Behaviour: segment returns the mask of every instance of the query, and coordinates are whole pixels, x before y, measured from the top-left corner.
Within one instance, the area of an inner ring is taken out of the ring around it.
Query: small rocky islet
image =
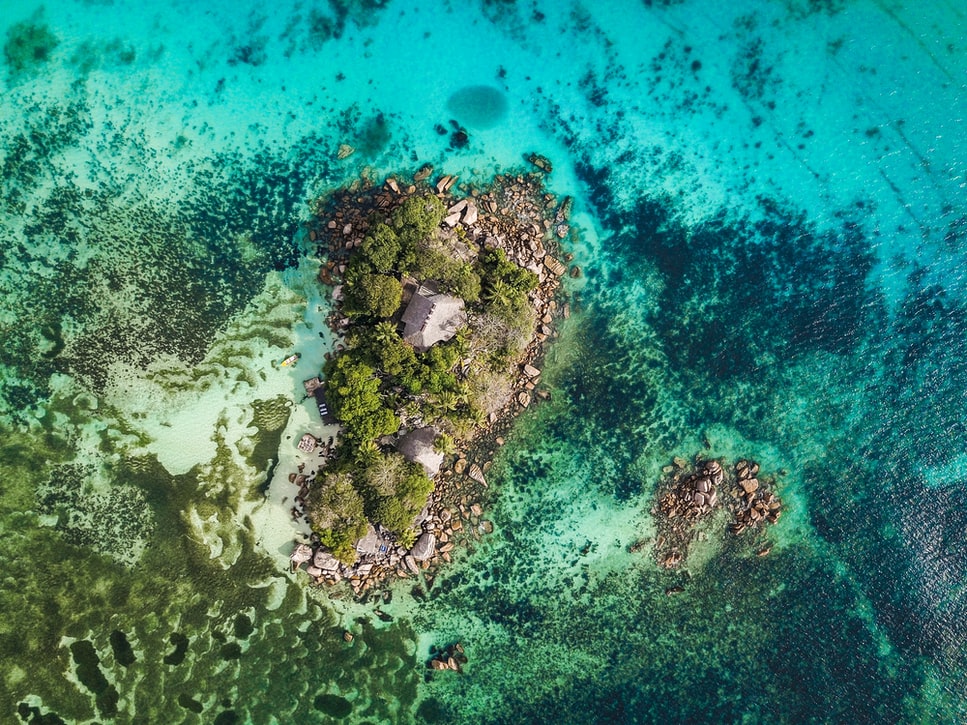
[[[721,534],[738,537],[748,533],[761,532],[766,525],[777,523],[782,515],[783,504],[776,492],[777,476],[760,473],[760,464],[751,459],[741,458],[732,463],[724,459],[705,460],[700,454],[692,463],[679,457],[662,469],[663,476],[656,489],[655,502],[650,511],[656,526],[655,541],[641,540],[630,546],[632,552],[649,550],[657,565],[664,570],[676,570],[686,563],[691,543]],[[766,556],[772,548],[768,543],[757,538],[756,555]],[[683,590],[679,586],[669,588],[665,593],[676,594]]]
[[[495,176],[488,185],[460,184],[452,174],[433,177],[434,169],[426,164],[409,179],[392,175],[379,184],[364,172],[361,179],[318,200],[308,234],[322,260],[318,281],[332,289],[333,310],[327,321],[340,343],[327,359],[324,375],[306,380],[306,394],[315,396],[325,422],[340,424],[338,436],[325,443],[308,434],[298,444],[308,454],[319,448],[318,471],[305,472],[304,464],[288,478],[299,489],[292,517],[305,517],[313,530],[308,540],[297,541],[290,557],[293,570],[304,569],[316,586],[345,582],[357,598],[390,580],[417,577],[427,590],[432,586],[435,566],[450,561],[455,547],[470,545],[494,529],[484,516],[489,468],[516,415],[549,393],[541,387],[541,359],[558,319],[569,316],[570,306],[560,282],[572,257],[561,252],[560,241],[570,237],[571,198],[561,200],[544,189],[544,178],[553,166],[545,157],[533,153],[526,158],[534,168]],[[367,373],[378,381],[375,389],[391,414],[361,435],[345,400],[347,358],[377,336],[381,341],[369,358],[385,356],[385,349],[395,347],[413,369],[426,364],[449,382],[407,380],[407,375],[377,361]],[[401,513],[390,484],[376,492],[361,469],[380,459],[399,463],[400,476],[408,480],[429,479],[429,494],[404,500]],[[320,511],[319,492],[345,483],[347,476],[354,479],[345,491],[351,499],[359,491],[363,502],[350,523]],[[404,261],[407,229],[422,226],[416,250],[424,259]],[[395,235],[404,240],[395,260],[383,262],[379,243]],[[479,342],[496,328],[510,340],[496,351]],[[496,311],[515,306],[521,322],[514,331],[515,320],[499,320]],[[364,296],[375,281],[388,292],[375,302]],[[425,274],[433,254],[440,274]],[[395,525],[387,525],[379,513],[392,510]],[[351,548],[346,545],[339,527],[352,532]],[[570,266],[571,277],[581,274],[576,266]]]

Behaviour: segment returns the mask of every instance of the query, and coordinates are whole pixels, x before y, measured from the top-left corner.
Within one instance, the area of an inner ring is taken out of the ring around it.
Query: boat
[[[301,356],[301,353],[294,353],[285,359],[281,362],[281,366],[284,367],[294,366]]]

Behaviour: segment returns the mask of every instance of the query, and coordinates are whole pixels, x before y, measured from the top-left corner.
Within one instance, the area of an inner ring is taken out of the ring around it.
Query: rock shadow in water
[[[499,124],[507,115],[508,107],[505,95],[499,89],[486,85],[465,86],[452,94],[447,101],[447,109],[465,125],[479,129],[487,129],[492,128]]]

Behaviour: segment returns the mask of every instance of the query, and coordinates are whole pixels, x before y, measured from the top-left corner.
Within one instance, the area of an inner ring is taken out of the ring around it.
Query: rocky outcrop
[[[435,648],[431,648],[431,656],[427,663],[427,668],[432,670],[461,672],[463,665],[467,664],[468,660],[463,645],[458,642],[439,649]]]
[[[653,549],[655,562],[664,569],[676,569],[686,561],[690,544],[695,540],[723,534],[726,530],[737,536],[766,523],[776,523],[781,515],[782,503],[774,491],[775,477],[759,477],[759,464],[743,459],[737,461],[732,472],[727,472],[719,460],[699,461],[692,467],[685,459],[675,457],[672,465],[662,468],[665,477],[656,490],[657,503],[652,509],[658,532]],[[631,551],[642,551],[646,546],[646,539],[632,544]],[[761,547],[757,553],[764,556],[769,547]]]
[[[430,558],[433,554],[436,541],[435,535],[431,532],[425,531],[418,539],[410,551],[408,556],[412,556],[415,561],[423,561]]]

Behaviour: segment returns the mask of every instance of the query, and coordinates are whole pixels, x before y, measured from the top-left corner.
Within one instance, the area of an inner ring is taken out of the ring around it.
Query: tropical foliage
[[[322,486],[314,487],[306,505],[314,531],[345,561],[355,555],[350,544],[364,534],[367,520],[397,532],[401,541],[416,539],[412,524],[434,486],[420,465],[409,462],[379,440],[399,430],[401,415],[441,430],[434,447],[448,456],[457,450],[456,441],[505,403],[512,389],[507,369],[528,343],[536,321],[528,296],[538,282],[537,276],[509,260],[502,250],[483,250],[460,231],[440,227],[446,210],[437,196],[417,194],[370,223],[370,230],[349,259],[344,277],[345,291],[343,311],[350,321],[345,348],[327,362],[324,372],[331,409],[343,427],[341,450]],[[442,290],[464,299],[471,323],[449,340],[418,354],[398,333],[398,315],[402,296],[402,275],[435,281]]]

